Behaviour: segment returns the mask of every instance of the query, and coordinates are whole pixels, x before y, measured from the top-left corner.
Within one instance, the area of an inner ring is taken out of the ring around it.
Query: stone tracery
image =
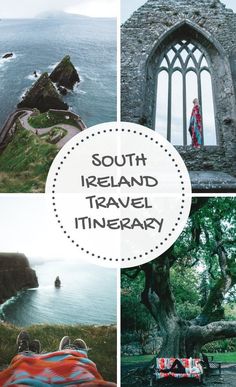
[[[209,118],[209,110],[214,111],[213,104],[211,78],[211,72],[207,56],[202,47],[191,40],[179,40],[166,48],[160,57],[159,63],[159,67],[157,71],[157,94],[155,128],[157,131],[162,129],[162,133],[168,140],[176,145],[188,145],[188,126],[189,112],[187,108],[187,89],[190,89],[196,83],[196,89],[195,96],[199,99],[203,117],[205,112],[207,117],[211,122],[211,137],[209,141],[204,142],[208,145],[216,145],[215,122],[213,115]],[[177,118],[181,123],[183,130],[173,136],[172,124],[174,119],[172,106],[176,101],[181,108],[177,112]],[[203,90],[203,82],[204,80],[202,76],[203,72],[207,72],[210,76],[210,90],[207,100],[202,98]],[[167,112],[167,117],[165,124],[161,118],[163,98],[168,100],[166,108]],[[179,92],[182,102],[173,100],[173,90],[179,86]],[[180,81],[181,85],[177,85],[173,76],[177,72],[181,74]],[[168,73],[166,88],[161,81],[165,76],[164,72]],[[193,76],[193,72],[196,77],[196,82]],[[160,127],[162,121],[164,127]],[[205,103],[203,104],[203,99]]]
[[[121,64],[121,117],[123,121],[140,123],[152,129],[156,129],[156,121],[158,73],[161,64],[165,67],[169,65],[167,59],[162,63],[164,56],[171,47],[175,47],[178,51],[180,43],[185,41],[197,47],[204,56],[201,63],[202,69],[202,102],[204,108],[204,100],[207,90],[211,89],[213,103],[211,113],[203,111],[204,129],[204,145],[200,151],[190,148],[190,135],[185,133],[188,126],[189,106],[187,106],[187,116],[183,115],[182,121],[177,123],[175,129],[173,123],[169,125],[171,132],[171,141],[177,148],[184,160],[190,172],[194,191],[232,192],[236,191],[236,172],[236,35],[236,14],[225,6],[220,0],[149,0],[136,11],[123,25],[121,29],[121,45],[122,49]],[[181,60],[178,55],[175,62],[177,66],[172,68],[174,81],[180,76],[184,68],[181,64]],[[191,73],[197,76],[199,61],[195,62],[190,54],[188,65],[190,66],[185,78]],[[167,138],[167,117],[171,115],[168,111],[163,119],[165,126],[165,135]],[[189,52],[184,50],[182,58],[185,64]],[[187,88],[187,103],[193,99]],[[183,96],[176,100],[181,101],[181,111],[183,108]],[[168,71],[161,71],[168,79]],[[199,95],[197,85],[193,91]],[[167,103],[161,111],[167,111]],[[182,140],[178,141],[181,132]],[[195,53],[200,55],[196,49]],[[173,56],[177,53],[173,51]]]

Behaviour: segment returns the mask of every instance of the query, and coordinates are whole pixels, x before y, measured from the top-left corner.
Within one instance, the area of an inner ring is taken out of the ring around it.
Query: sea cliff
[[[24,254],[14,253],[0,253],[0,304],[13,296],[17,294],[18,291],[30,288],[38,287],[38,282],[37,278],[36,273],[30,266],[28,260]]]
[[[58,84],[58,86],[67,88],[73,90],[74,85],[78,82],[80,82],[80,78],[78,73],[76,69],[70,59],[70,55],[66,55],[62,60],[51,73],[50,78],[53,82]]]
[[[68,110],[69,106],[65,103],[63,101],[57,90],[53,84],[47,73],[43,73],[40,77],[26,93],[21,102],[18,103],[17,107],[20,108],[33,108],[31,109],[37,108],[41,112],[46,112],[50,109]]]

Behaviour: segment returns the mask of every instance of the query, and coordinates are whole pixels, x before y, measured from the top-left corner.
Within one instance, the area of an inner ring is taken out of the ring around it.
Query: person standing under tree
[[[190,134],[192,139],[192,147],[196,148],[200,148],[203,144],[203,136],[202,117],[200,111],[199,101],[196,97],[193,101],[194,106],[192,112],[190,120],[189,131]]]

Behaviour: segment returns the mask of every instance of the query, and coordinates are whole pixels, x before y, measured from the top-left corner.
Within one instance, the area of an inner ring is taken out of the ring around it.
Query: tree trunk
[[[187,356],[186,348],[186,341],[187,331],[185,326],[183,326],[182,322],[174,320],[170,321],[169,319],[168,323],[168,327],[166,324],[166,329],[164,335],[162,332],[162,337],[163,339],[161,348],[160,353],[160,357],[178,357],[182,358]]]
[[[202,346],[209,342],[222,339],[236,337],[236,322],[228,321],[220,321],[208,323],[200,325],[197,320],[189,321],[183,320],[177,316],[175,305],[175,301],[171,290],[169,274],[169,268],[170,257],[162,256],[157,260],[144,265],[142,268],[145,274],[145,287],[142,293],[142,303],[146,306],[157,323],[161,333],[162,340],[162,345],[159,354],[160,357],[176,357],[178,358],[199,356]]]
[[[135,275],[142,270],[145,275],[145,285],[142,294],[142,302],[147,308],[155,320],[160,330],[161,336],[163,340],[159,356],[164,357],[193,357],[198,356],[201,349],[206,343],[217,340],[236,337],[236,322],[228,321],[215,321],[220,320],[224,317],[222,311],[222,304],[226,294],[236,282],[236,276],[233,270],[230,270],[232,263],[232,258],[228,257],[227,250],[223,244],[223,232],[221,228],[221,217],[215,220],[215,243],[212,250],[212,256],[218,256],[219,271],[214,285],[210,291],[208,297],[200,315],[192,321],[188,321],[180,319],[176,311],[175,302],[170,281],[170,268],[179,258],[173,247],[168,250],[161,256],[155,260],[137,268]],[[192,224],[192,240],[185,252],[186,257],[201,244],[200,236],[203,225],[196,218]],[[208,202],[209,198],[193,198],[190,218]],[[205,233],[205,239],[210,239],[207,229]],[[208,272],[211,274],[211,263]]]
[[[157,261],[146,264],[142,268],[145,274],[145,287],[142,293],[142,303],[146,306],[157,323],[161,333],[162,340],[162,345],[160,353],[161,357],[186,357],[186,337],[188,329],[188,323],[178,317],[175,307],[175,301],[170,287],[169,268],[169,258],[166,256],[161,256]]]
[[[188,356],[197,356],[204,345],[210,342],[223,339],[230,338],[236,338],[236,321],[218,321],[216,322],[210,323],[204,326],[200,326],[192,324],[189,328],[187,333],[186,340],[186,346]]]
[[[158,355],[161,357],[173,357],[180,358],[199,357],[202,347],[206,344],[213,341],[229,338],[236,338],[236,322],[228,321],[222,321],[214,322],[204,326],[195,325],[186,321],[176,320],[167,318],[162,326],[162,337],[163,339],[161,349]],[[160,321],[158,318],[158,324],[160,327]]]

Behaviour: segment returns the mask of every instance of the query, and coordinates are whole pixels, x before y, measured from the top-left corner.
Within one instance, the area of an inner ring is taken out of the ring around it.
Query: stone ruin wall
[[[149,0],[132,15],[124,24],[121,29],[122,55],[121,66],[122,88],[122,96],[121,113],[123,121],[134,122],[153,128],[152,114],[147,103],[147,68],[151,55],[158,55],[158,46],[161,42],[162,38],[181,24],[187,23],[193,30],[197,40],[204,36],[205,40],[209,39],[209,52],[211,46],[215,48],[214,60],[212,64],[212,80],[215,91],[216,103],[215,112],[218,146],[204,147],[201,151],[185,147],[177,147],[185,161],[189,170],[211,170],[228,172],[232,175],[236,176],[236,101],[235,97],[236,91],[236,15],[232,10],[228,9],[218,0]]]

